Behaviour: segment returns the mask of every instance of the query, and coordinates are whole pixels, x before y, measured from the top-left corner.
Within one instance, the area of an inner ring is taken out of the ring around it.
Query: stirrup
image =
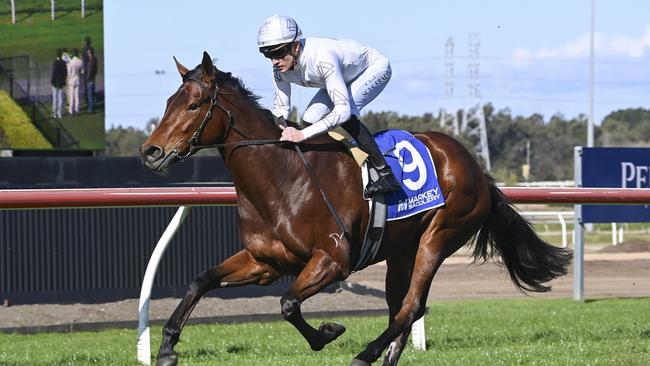
[[[402,187],[391,171],[389,174],[384,175],[380,174],[380,177],[375,181],[369,183],[364,191],[364,196],[368,198],[373,196],[378,193],[388,193],[400,190]]]

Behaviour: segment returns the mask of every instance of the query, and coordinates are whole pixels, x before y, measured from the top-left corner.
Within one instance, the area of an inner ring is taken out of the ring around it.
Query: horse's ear
[[[189,70],[186,67],[179,63],[179,62],[174,56],[173,58],[176,64],[176,66],[181,76],[182,77],[183,77],[187,74]]]
[[[205,75],[212,76],[214,75],[214,66],[212,62],[212,60],[209,54],[205,51],[203,53],[203,57],[201,65],[203,71]]]

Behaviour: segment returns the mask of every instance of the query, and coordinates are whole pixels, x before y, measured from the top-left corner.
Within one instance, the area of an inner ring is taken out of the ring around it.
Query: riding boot
[[[379,178],[375,181],[369,183],[364,193],[365,197],[371,197],[377,193],[385,193],[399,190],[403,187],[394,175],[391,169],[386,162],[384,157],[367,127],[361,123],[354,114],[350,119],[341,126],[355,139],[361,150],[368,154],[368,162],[379,172]]]

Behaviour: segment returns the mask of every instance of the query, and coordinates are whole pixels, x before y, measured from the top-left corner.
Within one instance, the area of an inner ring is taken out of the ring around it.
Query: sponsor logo
[[[384,84],[390,79],[391,75],[391,73],[387,72],[381,75],[376,75],[370,80],[364,83],[365,88],[362,92],[362,96],[367,96],[369,94],[376,88]]]
[[[400,212],[414,209],[420,206],[425,205],[431,202],[438,200],[440,196],[439,188],[434,188],[434,189],[426,191],[414,196],[398,202],[398,207],[397,211]]]

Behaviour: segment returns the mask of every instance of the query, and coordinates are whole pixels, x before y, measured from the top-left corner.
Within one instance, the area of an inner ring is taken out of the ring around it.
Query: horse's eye
[[[194,103],[193,103],[189,106],[189,110],[197,110],[199,108],[198,104]]]

